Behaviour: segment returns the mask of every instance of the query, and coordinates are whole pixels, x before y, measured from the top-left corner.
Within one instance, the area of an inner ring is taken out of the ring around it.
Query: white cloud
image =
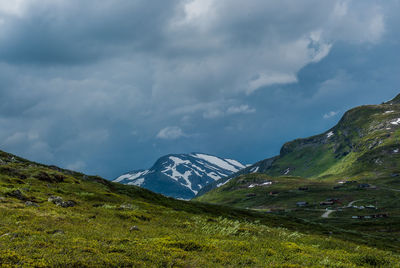
[[[232,106],[228,108],[226,112],[228,115],[239,114],[247,114],[254,113],[256,110],[254,108],[250,108],[249,105],[242,105],[238,106]]]
[[[208,119],[212,119],[222,117],[224,114],[224,112],[218,109],[213,109],[214,108],[204,111],[203,116],[204,118]]]
[[[268,86],[276,84],[284,84],[293,83],[297,82],[297,78],[295,74],[278,73],[274,72],[270,72],[266,73],[263,73],[259,74],[257,78],[250,81],[248,86],[247,93],[249,94],[253,92],[259,88],[264,86]]]
[[[0,123],[0,137],[6,149],[43,161],[57,157],[62,164],[74,163],[75,159],[95,158],[102,148],[118,148],[124,156],[132,154],[125,143],[132,143],[131,129],[140,129],[134,140],[151,140],[156,132],[157,139],[176,139],[187,136],[178,124],[194,133],[206,132],[212,135],[222,124],[203,119],[221,119],[232,114],[248,114],[263,110],[254,98],[246,95],[270,86],[296,83],[299,70],[311,63],[320,61],[328,55],[336,42],[375,43],[380,41],[385,30],[386,17],[379,5],[385,2],[334,0],[330,1],[310,0],[297,1],[289,0],[274,1],[256,0],[179,0],[154,2],[143,0],[83,1],[78,0],[0,0]],[[325,83],[312,99],[330,97],[349,88],[348,83]],[[119,139],[125,133],[129,138]],[[87,160],[87,167],[94,166]],[[160,125],[169,127],[159,130]],[[205,129],[207,124],[213,127]]]
[[[324,120],[325,119],[328,119],[336,116],[338,113],[337,111],[331,111],[323,115]]]
[[[156,136],[157,138],[161,139],[165,139],[170,140],[177,139],[181,137],[185,137],[186,135],[182,130],[181,128],[174,126],[168,126],[170,127],[166,127],[160,130]]]
[[[380,41],[385,31],[384,15],[381,7],[376,2],[364,1],[357,1],[344,0],[340,1],[336,1],[333,11],[329,19],[325,22],[324,29],[324,35],[326,39],[330,39],[336,41],[343,41],[361,43],[369,42],[370,43],[376,43]]]
[[[0,16],[2,12],[3,13],[7,14],[12,15],[22,16],[26,8],[26,6],[33,0],[0,0]]]

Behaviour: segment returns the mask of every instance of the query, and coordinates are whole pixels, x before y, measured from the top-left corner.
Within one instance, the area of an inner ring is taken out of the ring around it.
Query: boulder
[[[20,190],[14,190],[6,194],[8,195],[8,196],[16,198],[20,200],[25,201],[27,200],[27,197],[24,196]]]
[[[40,172],[39,174],[34,177],[42,181],[50,182],[54,182],[54,180],[45,172]]]
[[[63,207],[64,208],[73,207],[77,204],[73,201],[71,200],[63,202],[62,202],[56,205]]]
[[[36,203],[30,201],[26,201],[25,204],[27,206],[39,207],[40,206]]]
[[[64,181],[65,180],[65,176],[58,174],[49,175],[48,173],[44,172],[40,172],[39,174],[34,177],[42,181],[53,183],[59,183]]]
[[[140,229],[136,226],[132,226],[132,228],[131,226],[129,230],[132,231],[140,231]]]
[[[51,196],[48,198],[48,202],[51,202],[57,205],[60,203],[64,202],[63,201],[62,197],[58,196]]]

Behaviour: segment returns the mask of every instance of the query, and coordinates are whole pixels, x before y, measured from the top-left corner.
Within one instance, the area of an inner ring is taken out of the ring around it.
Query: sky
[[[377,104],[391,99],[400,93],[400,1],[344,0],[282,0],[278,1],[252,0],[102,0],[0,0],[0,149],[41,163],[52,164],[112,179],[127,171],[151,167],[158,157],[171,153],[201,152],[238,160],[246,165],[278,154],[281,146],[288,141],[321,133],[334,126],[346,110],[362,104]]]

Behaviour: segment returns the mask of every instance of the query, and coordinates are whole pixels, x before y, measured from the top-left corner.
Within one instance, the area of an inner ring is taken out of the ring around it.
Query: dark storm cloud
[[[317,133],[330,127],[346,109],[358,104],[385,100],[395,94],[399,67],[398,52],[398,20],[394,11],[399,7],[397,1],[322,1],[316,0],[294,1],[185,0],[168,1],[122,0],[110,1],[16,0],[11,3],[0,3],[0,148],[37,160],[111,177],[130,169],[147,167],[159,156],[167,153],[201,151],[238,159],[250,163],[277,153],[282,143],[290,139]]]
[[[112,57],[117,54],[135,51],[143,51],[155,49],[163,40],[163,29],[168,21],[175,11],[177,1],[160,1],[155,5],[149,5],[147,1],[142,0],[128,1],[124,0],[112,1],[74,1],[33,1],[26,4],[23,15],[17,16],[8,15],[1,30],[0,57],[7,62],[26,63],[36,63],[61,64],[78,63]]]

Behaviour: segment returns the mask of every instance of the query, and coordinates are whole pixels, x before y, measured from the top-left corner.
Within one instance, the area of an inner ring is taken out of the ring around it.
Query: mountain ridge
[[[195,196],[204,186],[217,180],[230,175],[246,167],[236,160],[226,158],[222,158],[208,154],[195,152],[187,154],[169,154],[161,157],[155,162],[151,168],[136,170],[123,174],[112,181],[120,183],[139,186],[167,196],[184,199],[189,199]]]
[[[336,176],[341,179],[362,172],[385,171],[382,166],[386,166],[387,170],[393,169],[393,162],[388,155],[397,160],[396,151],[400,149],[400,145],[398,141],[400,121],[400,94],[393,99],[378,105],[364,105],[353,108],[344,113],[342,117],[335,126],[320,134],[304,138],[300,138],[284,143],[280,150],[279,155],[259,161],[228,177],[211,184],[199,192],[199,196],[240,175],[256,172],[276,176],[292,175],[307,178]],[[372,156],[376,157],[365,163],[364,159]],[[387,158],[386,162],[383,158]]]

